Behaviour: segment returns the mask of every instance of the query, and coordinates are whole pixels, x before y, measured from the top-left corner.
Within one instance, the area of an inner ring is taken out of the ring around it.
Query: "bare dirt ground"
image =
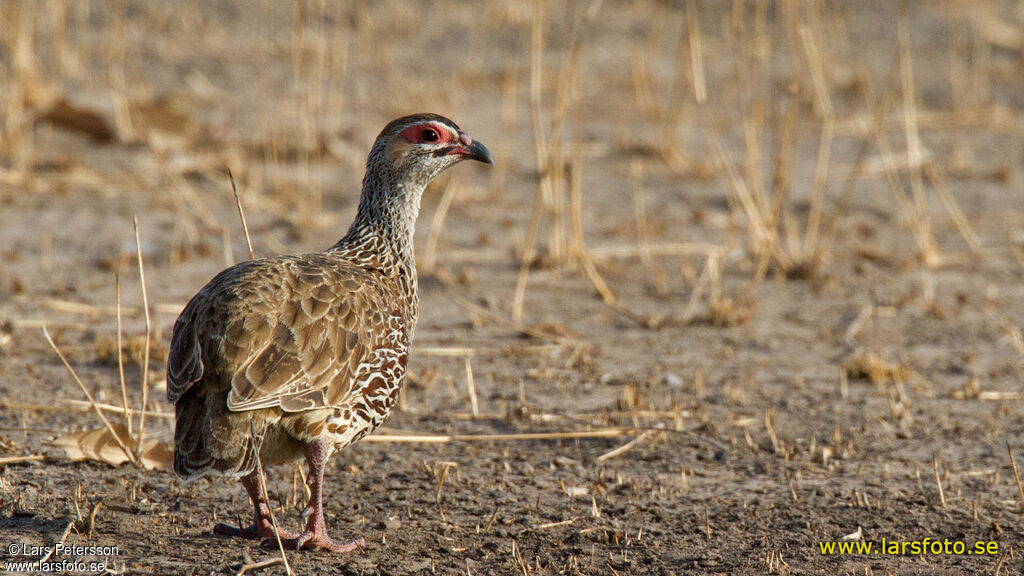
[[[166,343],[176,314],[192,294],[220,269],[248,255],[226,168],[236,176],[257,256],[323,249],[342,234],[354,212],[366,151],[384,122],[404,113],[432,111],[451,117],[495,152],[496,167],[459,166],[426,193],[418,231],[422,313],[401,406],[380,434],[473,435],[445,443],[364,441],[332,459],[325,508],[335,537],[365,536],[366,551],[339,557],[309,552],[287,554],[296,574],[1017,574],[1023,566],[1024,507],[1007,448],[1024,464],[1024,145],[1024,11],[1019,3],[863,3],[540,2],[357,2],[23,2],[0,7],[0,532],[5,560],[34,560],[42,554],[11,554],[10,544],[53,545],[67,532],[65,543],[118,546],[113,571],[137,574],[235,574],[245,562],[274,559],[278,552],[210,534],[215,520],[248,521],[249,503],[234,480],[178,482],[169,471],[68,460],[53,440],[103,425],[41,333],[44,324],[98,403],[120,406],[114,278],[121,277],[128,404],[140,405],[145,335],[132,217],[138,218],[153,329],[146,439],[166,442],[173,425],[162,387]],[[997,555],[823,555],[818,544],[859,533],[865,542],[940,540],[998,542]],[[273,469],[267,483],[279,522],[297,528],[304,495],[294,469]],[[521,434],[606,431],[610,437],[524,439]]]

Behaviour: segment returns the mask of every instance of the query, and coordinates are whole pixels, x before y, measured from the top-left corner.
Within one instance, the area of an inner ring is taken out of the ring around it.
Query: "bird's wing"
[[[254,271],[229,287],[211,290],[218,296],[206,299],[212,301],[226,293],[235,296],[219,306],[206,306],[206,314],[196,314],[180,331],[199,333],[191,352],[177,357],[174,373],[196,374],[188,357],[203,348],[201,341],[204,335],[215,335],[219,341],[212,359],[215,369],[231,384],[226,406],[231,410],[239,411],[278,406],[287,411],[301,411],[337,405],[350,394],[359,365],[383,342],[388,320],[400,315],[377,276],[353,265],[335,261],[323,262],[316,256],[299,259],[283,260]],[[168,395],[180,394],[177,379],[173,385],[169,360]],[[172,339],[172,361],[176,349],[189,349],[186,345],[176,346]],[[211,308],[228,309],[226,314]]]
[[[223,325],[225,317],[230,310],[232,301],[237,299],[236,286],[244,280],[256,266],[258,262],[244,262],[224,270],[215,277],[190,300],[176,320],[172,333],[167,364],[167,398],[172,404],[201,379],[207,370],[204,360],[204,344],[210,341],[213,333],[218,339],[220,335],[219,325]]]
[[[200,380],[204,372],[200,343],[195,333],[195,327],[191,321],[193,310],[189,310],[196,301],[194,297],[176,321],[173,332],[168,357],[166,383],[167,398],[173,404],[196,382]]]

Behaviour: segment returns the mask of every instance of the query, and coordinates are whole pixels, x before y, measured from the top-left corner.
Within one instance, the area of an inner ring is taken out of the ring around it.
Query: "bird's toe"
[[[364,548],[366,543],[364,538],[360,537],[347,542],[340,542],[332,538],[323,532],[306,531],[296,537],[286,540],[282,539],[282,544],[286,549],[301,550],[324,550],[335,553],[345,553]],[[276,548],[276,542],[272,543]]]

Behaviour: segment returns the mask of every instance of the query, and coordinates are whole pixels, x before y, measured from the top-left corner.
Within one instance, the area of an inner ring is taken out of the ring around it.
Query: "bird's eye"
[[[427,128],[422,131],[421,136],[421,140],[425,142],[436,142],[439,138],[438,132],[431,128]]]

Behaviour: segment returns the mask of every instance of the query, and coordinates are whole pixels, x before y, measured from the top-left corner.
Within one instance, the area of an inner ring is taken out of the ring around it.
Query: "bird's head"
[[[368,168],[372,169],[374,164],[387,171],[393,183],[410,184],[424,186],[446,169],[463,160],[470,159],[493,165],[493,156],[482,143],[475,141],[452,121],[442,116],[434,114],[416,114],[394,120],[385,127],[377,138],[370,155]]]

